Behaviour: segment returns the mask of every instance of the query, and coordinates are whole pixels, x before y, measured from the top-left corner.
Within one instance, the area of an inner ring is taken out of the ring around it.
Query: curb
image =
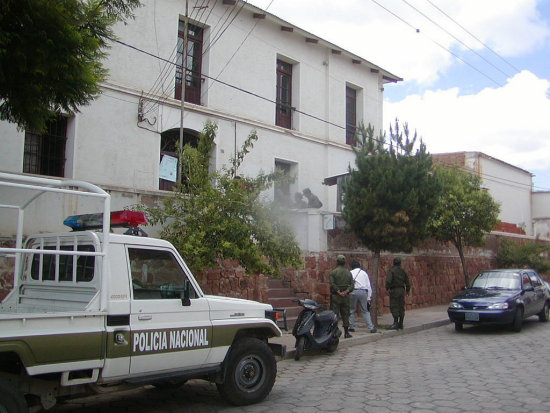
[[[355,336],[348,339],[340,339],[339,348],[347,348],[352,346],[370,343],[397,336],[415,333],[421,331],[442,326],[450,323],[449,319],[446,319],[409,327],[406,327],[402,330],[380,330],[376,333],[368,335]],[[295,348],[289,348],[287,347],[285,356],[280,361],[294,359],[295,352]],[[305,356],[311,356],[321,354],[319,351],[306,352]]]

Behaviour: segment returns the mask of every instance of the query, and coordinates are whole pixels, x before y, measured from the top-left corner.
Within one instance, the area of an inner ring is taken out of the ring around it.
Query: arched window
[[[159,189],[172,191],[178,179],[178,175],[180,172],[178,156],[177,150],[178,152],[180,133],[180,129],[171,129],[161,133],[160,164],[160,168]],[[199,132],[189,129],[184,129],[183,140],[183,146],[189,144],[194,147],[198,145]]]

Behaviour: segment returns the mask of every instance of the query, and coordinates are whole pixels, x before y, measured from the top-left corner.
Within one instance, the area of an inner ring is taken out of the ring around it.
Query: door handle
[[[138,320],[146,321],[147,320],[152,320],[152,315],[139,315],[138,318]]]

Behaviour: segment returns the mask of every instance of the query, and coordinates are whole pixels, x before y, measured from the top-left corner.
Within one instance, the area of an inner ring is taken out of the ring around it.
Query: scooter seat
[[[331,310],[327,310],[317,314],[317,319],[319,322],[332,321],[336,318],[336,314],[332,311]]]

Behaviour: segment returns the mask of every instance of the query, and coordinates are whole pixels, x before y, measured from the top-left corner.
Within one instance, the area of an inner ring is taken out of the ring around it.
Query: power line
[[[430,0],[426,0],[427,2],[454,23],[482,45],[500,59],[512,68],[519,74],[520,70],[512,64],[491,48],[467,29],[455,20],[440,8],[431,1]]]
[[[231,84],[201,73],[200,75],[208,79],[223,85],[258,98],[260,99],[280,106],[280,104],[273,100],[242,88]],[[166,59],[132,45],[126,43],[116,39],[109,38],[110,40],[149,56],[166,62],[173,65],[177,65],[177,64]],[[342,129],[346,130],[346,127],[321,118],[315,115],[293,108],[292,110],[295,112],[314,119],[336,127]],[[194,74],[195,72],[190,69],[184,69]]]
[[[406,0],[402,0],[402,1],[437,27],[446,33],[469,50],[475,54],[487,63],[505,76],[509,77],[511,76],[499,68],[479,53],[477,52],[461,40],[455,36],[442,26],[410,3]]]
[[[374,3],[398,19],[408,26],[415,30],[415,32],[423,35],[432,42],[453,56],[457,59],[471,68],[498,86],[503,87],[504,86],[468,62],[463,59],[451,50],[425,34],[408,22],[375,0],[370,0]]]

